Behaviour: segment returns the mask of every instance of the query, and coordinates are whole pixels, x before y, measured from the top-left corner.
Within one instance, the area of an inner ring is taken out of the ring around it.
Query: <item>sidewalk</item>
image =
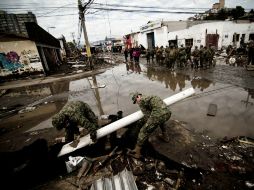
[[[97,70],[89,71],[85,71],[81,73],[73,73],[66,75],[65,73],[47,76],[45,78],[44,76],[39,78],[32,79],[28,79],[22,80],[23,79],[7,82],[1,83],[0,86],[0,90],[5,90],[23,87],[28,86],[32,86],[34,85],[45,84],[59,81],[68,80],[73,80],[86,77],[93,75],[96,75],[105,72],[106,69],[99,69]]]

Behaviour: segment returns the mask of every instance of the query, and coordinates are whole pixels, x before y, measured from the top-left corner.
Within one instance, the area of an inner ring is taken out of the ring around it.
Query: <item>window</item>
[[[233,36],[233,41],[231,42],[238,42],[240,38],[240,34],[238,34],[234,33]]]
[[[240,34],[236,34],[236,41],[238,42],[240,38]]]
[[[249,40],[254,40],[254,33],[250,34],[249,35]]]
[[[193,46],[193,39],[185,39],[185,46]]]

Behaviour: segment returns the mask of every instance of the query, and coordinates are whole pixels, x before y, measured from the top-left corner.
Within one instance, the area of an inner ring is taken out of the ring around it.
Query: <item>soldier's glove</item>
[[[90,134],[91,141],[92,140],[95,144],[97,141],[97,132],[96,131],[92,131]]]

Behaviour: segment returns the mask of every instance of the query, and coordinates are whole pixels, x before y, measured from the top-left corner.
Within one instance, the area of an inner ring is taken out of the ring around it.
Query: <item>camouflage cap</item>
[[[60,130],[64,128],[65,119],[66,119],[65,115],[61,114],[55,114],[57,115],[53,116],[52,121],[53,128],[54,127],[58,130]]]
[[[137,96],[141,93],[136,92],[131,94],[132,96],[132,100],[134,105],[136,102],[136,100]]]

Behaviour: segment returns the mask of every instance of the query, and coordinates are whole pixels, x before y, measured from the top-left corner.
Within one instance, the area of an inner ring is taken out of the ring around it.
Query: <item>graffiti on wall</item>
[[[18,68],[22,68],[23,66],[20,62],[20,58],[16,52],[12,51],[11,51],[6,54],[4,53],[0,53],[0,68],[3,69],[10,71],[14,71],[18,69]]]
[[[16,73],[21,73],[25,71],[43,71],[43,70],[40,58],[38,54],[35,50],[23,50],[20,54],[19,56],[15,51],[11,51],[7,53],[0,52],[0,69],[2,70],[1,73],[3,73],[7,74],[15,72]]]

